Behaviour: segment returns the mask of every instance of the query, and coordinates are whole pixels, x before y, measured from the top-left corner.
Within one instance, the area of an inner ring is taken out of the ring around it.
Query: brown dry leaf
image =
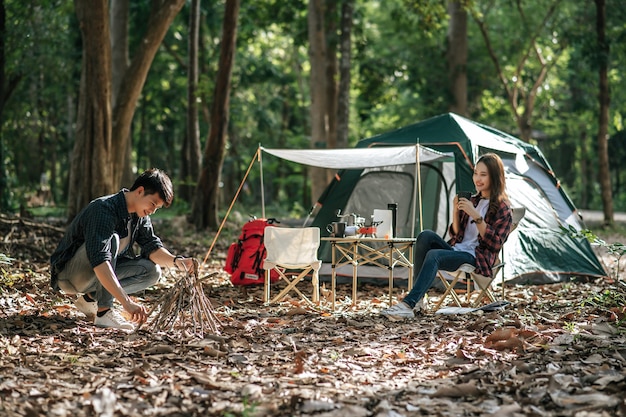
[[[478,396],[482,394],[481,390],[477,386],[475,381],[471,381],[467,383],[463,383],[455,385],[440,387],[436,392],[432,394],[432,397],[450,397],[454,398]]]
[[[338,285],[338,311],[332,312],[325,300],[315,310],[295,300],[268,306],[262,303],[262,286],[250,288],[246,297],[230,284],[229,276],[221,271],[226,251],[217,245],[214,259],[199,274],[206,278],[206,289],[222,324],[221,338],[211,334],[199,339],[182,327],[165,332],[140,331],[130,335],[116,330],[96,328],[74,308],[71,296],[49,293],[48,253],[38,266],[23,260],[11,266],[7,276],[16,277],[10,286],[0,286],[0,415],[78,417],[95,414],[94,404],[104,408],[111,393],[115,395],[115,415],[120,417],[184,415],[323,416],[367,415],[371,417],[409,415],[519,416],[532,415],[571,417],[621,415],[626,381],[623,370],[626,363],[626,337],[619,322],[611,321],[610,311],[621,312],[623,307],[601,307],[581,303],[591,294],[611,293],[625,298],[626,286],[604,280],[533,286],[506,286],[506,298],[512,305],[502,312],[443,317],[423,312],[413,320],[391,322],[378,314],[389,299],[386,279],[382,286],[358,284],[358,302],[352,306],[352,285]],[[168,287],[176,283],[175,277],[164,276],[163,282],[141,295],[140,302],[152,307]],[[178,253],[203,253],[202,238],[195,237],[186,242],[164,242]],[[284,314],[293,309],[306,309],[307,314]],[[394,297],[402,297],[404,291],[394,287]]]

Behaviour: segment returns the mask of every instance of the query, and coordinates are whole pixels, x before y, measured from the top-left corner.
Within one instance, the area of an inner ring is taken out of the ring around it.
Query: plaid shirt
[[[492,277],[492,267],[496,262],[499,253],[511,230],[512,222],[512,217],[509,202],[503,201],[494,215],[488,212],[485,217],[484,221],[487,227],[484,236],[479,235],[478,238],[479,245],[476,249],[476,272],[487,277]],[[450,239],[448,243],[453,246],[464,239],[465,230],[469,220],[469,216],[466,212],[461,212],[459,231],[458,235],[454,232],[451,224],[449,230]],[[476,207],[480,199],[477,195],[471,197],[472,204]]]
[[[111,253],[110,240],[114,233],[118,234],[121,240],[128,236],[130,231],[130,241],[126,251],[121,255],[130,258],[136,257],[132,248],[135,241],[141,248],[141,257],[147,257],[155,250],[163,246],[162,242],[154,233],[151,221],[149,216],[143,217],[128,213],[124,192],[128,190],[124,189],[116,194],[102,197],[94,200],[75,217],[55,251],[51,256],[51,284],[54,290],[58,290],[57,281],[57,275],[74,255],[82,244],[86,244],[86,252],[91,266],[95,267],[106,261],[112,261],[114,255]]]

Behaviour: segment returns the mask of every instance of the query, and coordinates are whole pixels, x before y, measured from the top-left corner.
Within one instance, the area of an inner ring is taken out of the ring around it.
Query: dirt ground
[[[349,286],[340,287],[338,311],[329,311],[327,299],[315,308],[294,298],[275,306],[263,306],[261,288],[250,288],[246,294],[231,285],[222,269],[226,245],[219,245],[199,274],[220,330],[201,338],[194,335],[188,317],[179,318],[170,330],[155,328],[153,320],[134,333],[95,328],[73,305],[71,297],[49,291],[47,258],[61,236],[62,228],[2,217],[0,252],[16,259],[0,266],[0,416],[491,416],[626,416],[626,326],[625,322],[626,288],[622,266],[617,276],[590,282],[571,282],[540,286],[506,286],[506,298],[511,304],[502,311],[445,316],[428,311],[409,321],[391,321],[378,314],[388,304],[385,286],[360,285],[357,306],[352,305]],[[207,249],[205,240],[180,232],[163,241],[175,252],[191,254],[202,261]],[[137,298],[153,308],[180,285],[181,274],[167,270],[161,284]],[[607,266],[615,267],[614,256],[598,253]],[[439,292],[432,290],[429,300],[436,301]],[[396,288],[395,295],[402,298],[403,290]],[[607,241],[621,238],[607,235]]]

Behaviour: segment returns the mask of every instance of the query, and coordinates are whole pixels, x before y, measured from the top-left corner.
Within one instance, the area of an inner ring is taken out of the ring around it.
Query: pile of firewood
[[[173,287],[166,291],[149,314],[150,317],[156,310],[156,315],[153,319],[148,321],[147,325],[157,331],[166,331],[179,330],[196,337],[202,338],[210,334],[218,334],[221,323],[215,313],[210,300],[204,292],[203,281],[215,274],[209,275],[202,280],[198,278],[198,262],[194,259],[194,268],[184,273],[182,277]]]

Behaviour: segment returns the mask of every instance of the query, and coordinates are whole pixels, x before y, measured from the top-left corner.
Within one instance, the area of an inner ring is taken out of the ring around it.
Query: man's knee
[[[150,264],[147,269],[146,276],[147,274],[147,284],[148,282],[150,287],[151,286],[157,284],[161,277],[162,273],[161,267],[157,264],[150,262]]]

